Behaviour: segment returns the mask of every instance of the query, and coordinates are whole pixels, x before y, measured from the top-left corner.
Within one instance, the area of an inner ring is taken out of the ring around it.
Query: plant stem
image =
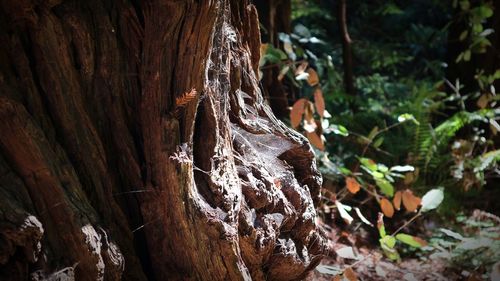
[[[401,226],[395,231],[390,235],[393,236],[400,232],[400,231],[411,223],[417,218],[421,216],[421,212],[420,211],[415,215],[411,218],[411,219]]]

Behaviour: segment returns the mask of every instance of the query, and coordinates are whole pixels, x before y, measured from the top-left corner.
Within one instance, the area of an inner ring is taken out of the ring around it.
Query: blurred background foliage
[[[357,0],[293,0],[289,1],[256,1],[262,23],[261,80],[269,102],[275,113],[308,138],[315,148],[320,167],[325,179],[322,209],[328,217],[331,209],[339,209],[337,201],[360,208],[370,222],[377,222],[377,213],[381,212],[392,218],[389,227],[411,229],[406,222],[421,214],[418,210],[399,208],[394,197],[398,191],[415,194],[416,204],[428,190],[443,190],[445,197],[433,218],[438,221],[455,221],[458,213],[468,213],[477,208],[496,215],[500,214],[500,111],[498,90],[500,85],[500,1],[455,0],[451,1],[433,0],[410,1],[384,0],[365,1]],[[280,2],[273,12],[271,2]],[[352,79],[352,88],[348,87],[347,79]],[[340,9],[346,9],[344,21]],[[269,24],[273,19],[281,24],[275,25]],[[346,220],[341,211],[339,216]]]

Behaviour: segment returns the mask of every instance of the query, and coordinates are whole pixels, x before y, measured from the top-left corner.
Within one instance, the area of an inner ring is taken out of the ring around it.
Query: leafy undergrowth
[[[417,280],[500,280],[500,217],[476,209],[469,217],[460,215],[453,221],[446,223],[450,229],[437,227],[438,223],[430,219],[422,223],[419,232],[426,237],[428,245],[420,248],[406,247],[401,251],[401,259],[392,262],[383,251],[373,243],[373,229],[361,224],[349,226],[349,229],[343,229],[337,224],[321,223],[330,240],[330,249],[329,254],[316,269],[308,276],[307,280],[406,280],[410,281]],[[443,225],[442,221],[439,225]]]

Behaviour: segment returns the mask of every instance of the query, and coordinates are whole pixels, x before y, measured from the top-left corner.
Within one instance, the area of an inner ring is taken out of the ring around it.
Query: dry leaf
[[[310,86],[314,86],[318,84],[319,82],[319,78],[317,73],[314,69],[310,68],[306,70],[309,75],[307,81]]]
[[[285,76],[290,69],[290,68],[288,65],[286,66],[281,69],[279,74],[277,78],[279,80],[277,81],[282,81]]]
[[[333,281],[342,281],[342,277],[340,275],[336,275],[333,279]]]
[[[489,94],[484,94],[480,96],[480,97],[477,101],[477,106],[482,109],[484,109],[488,105],[490,98]]]
[[[352,247],[344,247],[337,250],[335,250],[336,254],[342,258],[347,259],[358,259],[358,258],[354,252]]]
[[[302,74],[306,69],[308,65],[308,62],[303,62],[296,68],[295,72],[295,76]]]
[[[360,185],[354,177],[347,177],[346,180],[346,186],[350,193],[355,194],[360,190]]]
[[[317,126],[317,124],[314,119],[305,119],[305,121],[303,127],[305,131],[309,133],[316,132]]]
[[[343,274],[345,278],[346,278],[350,281],[358,281],[358,279],[356,273],[351,269],[353,268],[349,267],[347,268],[346,268]]]
[[[317,112],[322,118],[324,117],[325,109],[325,102],[323,96],[322,91],[319,87],[315,89],[314,96],[314,100]]]
[[[418,237],[414,236],[413,235],[413,239],[419,244],[424,247],[428,245],[428,242]]]
[[[304,119],[307,120],[312,123],[313,121],[314,123],[314,107],[313,103],[307,100],[306,99],[306,103],[304,107]]]
[[[404,206],[409,212],[413,212],[416,211],[421,202],[421,199],[413,194],[411,190],[407,189],[402,193],[402,201]]]
[[[195,90],[194,88],[189,91],[178,97],[176,97],[176,107],[181,108],[179,107],[184,107],[191,101],[195,98],[197,93],[196,88]]]
[[[402,195],[401,191],[397,191],[394,196],[393,201],[394,208],[399,211],[400,209],[402,197]]]
[[[385,198],[382,198],[380,201],[380,203],[381,209],[385,216],[389,217],[390,219],[394,214],[394,209],[390,201]]]
[[[307,132],[306,135],[312,145],[313,145],[320,150],[324,150],[324,144],[323,139],[319,135],[314,132]]]
[[[290,112],[290,118],[291,124],[293,128],[297,128],[300,124],[302,117],[304,113],[305,104],[307,100],[302,98],[302,99],[297,100],[294,104],[291,111]]]

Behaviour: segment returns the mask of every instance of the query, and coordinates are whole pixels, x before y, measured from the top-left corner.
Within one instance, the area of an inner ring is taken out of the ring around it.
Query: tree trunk
[[[346,0],[338,0],[338,22],[340,33],[341,31],[343,61],[344,75],[344,85],[346,93],[354,97],[356,94],[353,71],[353,60],[352,41],[350,37],[348,32],[347,19],[347,13]],[[354,109],[354,105],[351,104],[351,108]]]
[[[0,8],[0,203],[0,279],[19,280],[72,277],[77,280],[281,280],[300,279],[318,263],[325,250],[325,242],[316,224],[312,198],[318,198],[321,181],[310,145],[303,136],[290,130],[275,118],[263,101],[255,74],[258,66],[260,41],[257,13],[248,0],[190,1],[58,0],[42,1],[24,0],[14,1],[2,0]]]
[[[282,48],[282,44],[279,39],[279,33],[291,34],[291,0],[255,0],[254,2],[258,11],[260,22],[263,26],[262,37],[262,42],[270,44],[278,48]],[[294,102],[294,86],[286,83],[277,79],[281,70],[278,65],[262,70],[262,82],[264,94],[270,105],[274,114],[281,118],[289,116],[289,102]]]

